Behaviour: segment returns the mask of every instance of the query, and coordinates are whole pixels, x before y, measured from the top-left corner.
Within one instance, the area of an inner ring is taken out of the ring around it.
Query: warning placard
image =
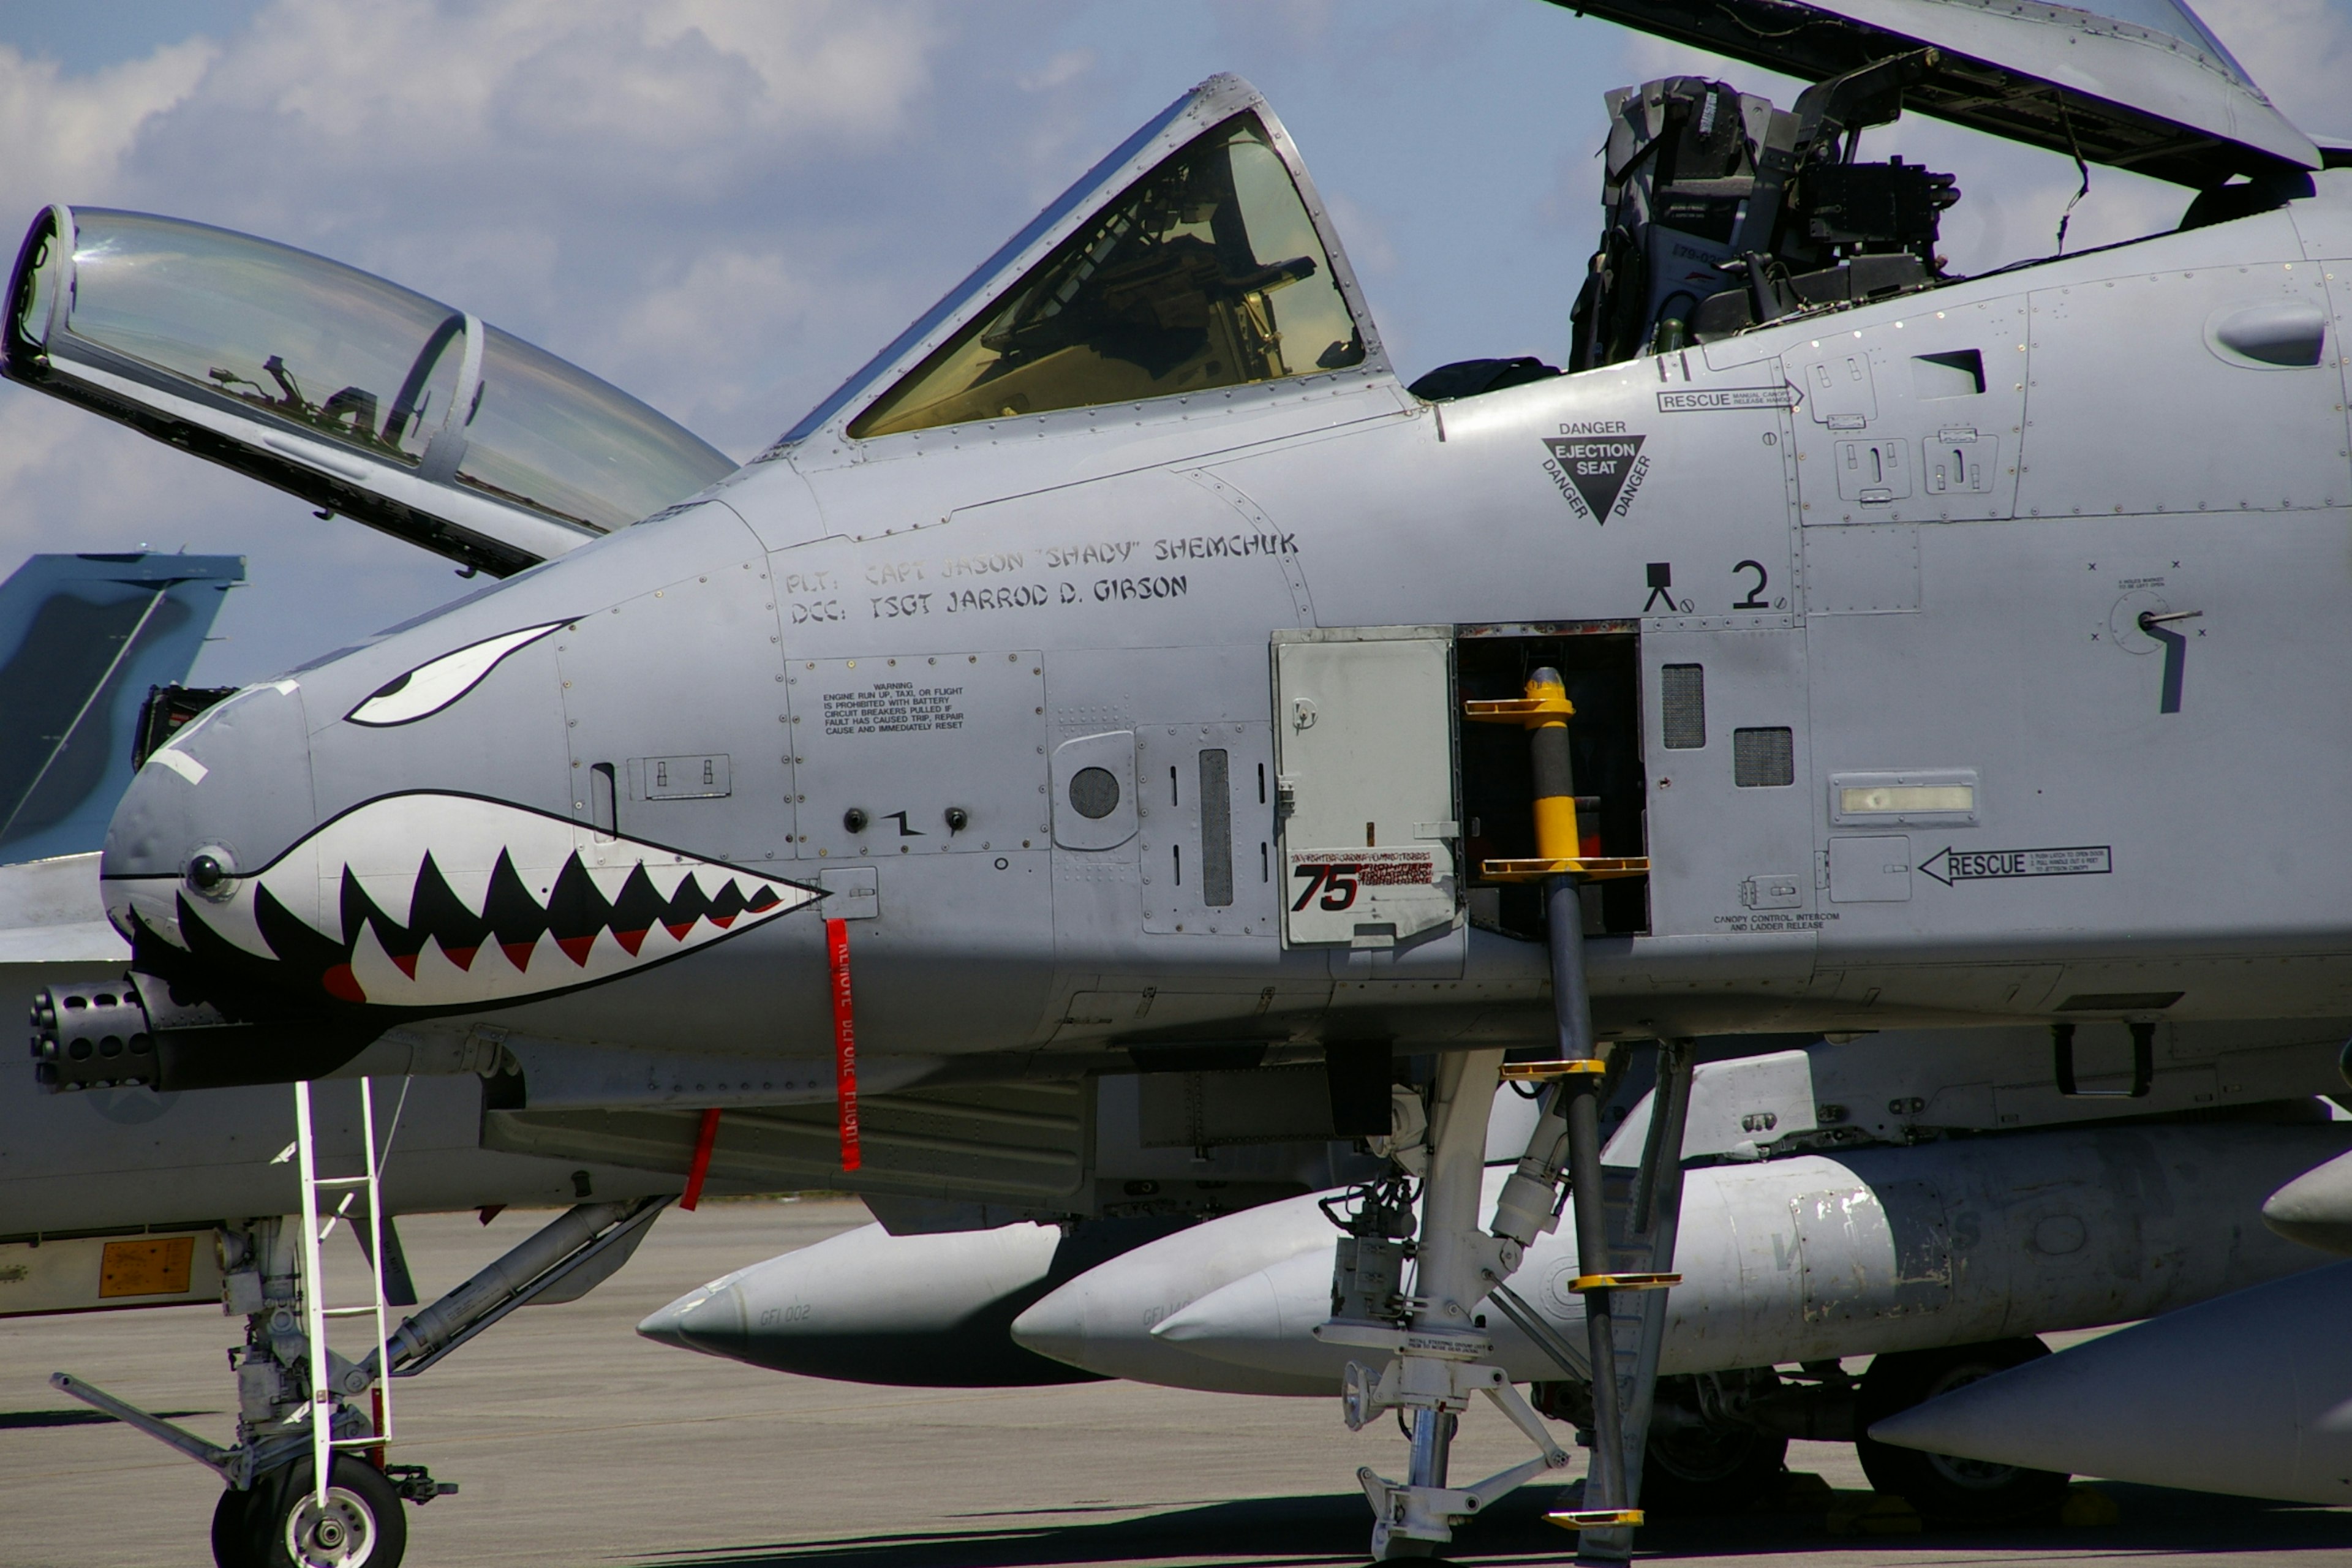
[[[101,1299],[185,1293],[190,1289],[194,1245],[193,1237],[182,1236],[150,1239],[110,1242],[102,1250],[99,1295]]]
[[[1628,432],[1544,437],[1544,445],[1551,455],[1546,468],[1561,492],[1580,513],[1604,523],[1611,515],[1625,516],[1649,465],[1641,454],[1645,436]]]

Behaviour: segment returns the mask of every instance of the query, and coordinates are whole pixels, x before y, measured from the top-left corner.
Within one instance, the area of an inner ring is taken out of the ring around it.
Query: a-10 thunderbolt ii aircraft
[[[1570,374],[1499,363],[1400,384],[1294,146],[1244,83],[1215,78],[1154,119],[751,466],[630,529],[526,514],[474,451],[479,392],[530,381],[471,321],[382,316],[377,384],[249,342],[188,345],[129,308],[107,321],[110,214],[45,214],[13,285],[8,374],[496,571],[563,558],[218,706],[157,752],[118,812],[102,868],[110,914],[134,944],[130,984],[54,988],[37,1020],[37,1072],[53,1087],[300,1079],[390,1040],[420,1065],[503,1053],[489,1147],[872,1192],[939,1226],[1146,1202],[1090,1169],[1091,1074],[1153,1068],[1137,1119],[1182,1143],[1318,1131],[1392,1136],[1396,1064],[1428,1058],[1413,1274],[1402,1290],[1401,1189],[1376,1187],[1354,1212],[1339,1273],[1349,1418],[1412,1412],[1407,1479],[1366,1474],[1379,1556],[1427,1552],[1498,1491],[1568,1461],[1507,1381],[1471,1310],[1573,1203],[1592,1366],[1586,1547],[1622,1554],[1656,1335],[1687,1036],[1925,1025],[2046,1026],[2059,1089],[2141,1089],[2183,1028],[2315,1028],[2344,1016],[2345,920],[2315,828],[2341,800],[2342,726],[2310,700],[2343,657],[2326,635],[2351,486],[2334,265],[2352,250],[2342,182],[2186,9],[1736,1],[1580,7],[1812,80],[1788,111],[1717,83],[1674,78],[1612,100],[1604,237],[1579,302]],[[1860,132],[1908,108],[2193,189],[2177,232],[1962,279],[1934,252],[1950,176],[1857,156]],[[1613,1255],[1596,1107],[1630,1042],[1657,1039],[1668,1091]],[[1512,1047],[1548,1099],[1486,1222],[1478,1163],[1492,1088]],[[1474,1487],[1449,1484],[1445,1434],[1484,1395],[1528,1430],[1536,1458]]]

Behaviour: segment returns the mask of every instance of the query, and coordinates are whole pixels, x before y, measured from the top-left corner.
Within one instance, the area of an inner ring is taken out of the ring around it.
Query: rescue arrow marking
[[[1959,851],[1948,847],[1918,865],[1917,869],[1947,887],[1967,881],[2061,876],[2105,875],[2112,872],[2112,847],[2099,846],[2001,850]]]

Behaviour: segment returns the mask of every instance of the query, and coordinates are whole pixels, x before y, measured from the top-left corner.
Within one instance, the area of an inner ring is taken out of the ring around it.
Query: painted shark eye
[[[347,715],[348,721],[369,727],[388,727],[408,723],[438,711],[463,697],[508,655],[556,629],[562,622],[554,622],[503,634],[439,657],[384,684]]]

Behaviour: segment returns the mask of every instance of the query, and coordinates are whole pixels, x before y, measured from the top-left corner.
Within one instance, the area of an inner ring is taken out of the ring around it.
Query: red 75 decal
[[[1318,907],[1327,910],[1342,911],[1352,907],[1359,890],[1360,866],[1352,863],[1303,863],[1294,867],[1294,879],[1307,879],[1307,885],[1291,907],[1292,913],[1304,910],[1319,891],[1322,895]]]

